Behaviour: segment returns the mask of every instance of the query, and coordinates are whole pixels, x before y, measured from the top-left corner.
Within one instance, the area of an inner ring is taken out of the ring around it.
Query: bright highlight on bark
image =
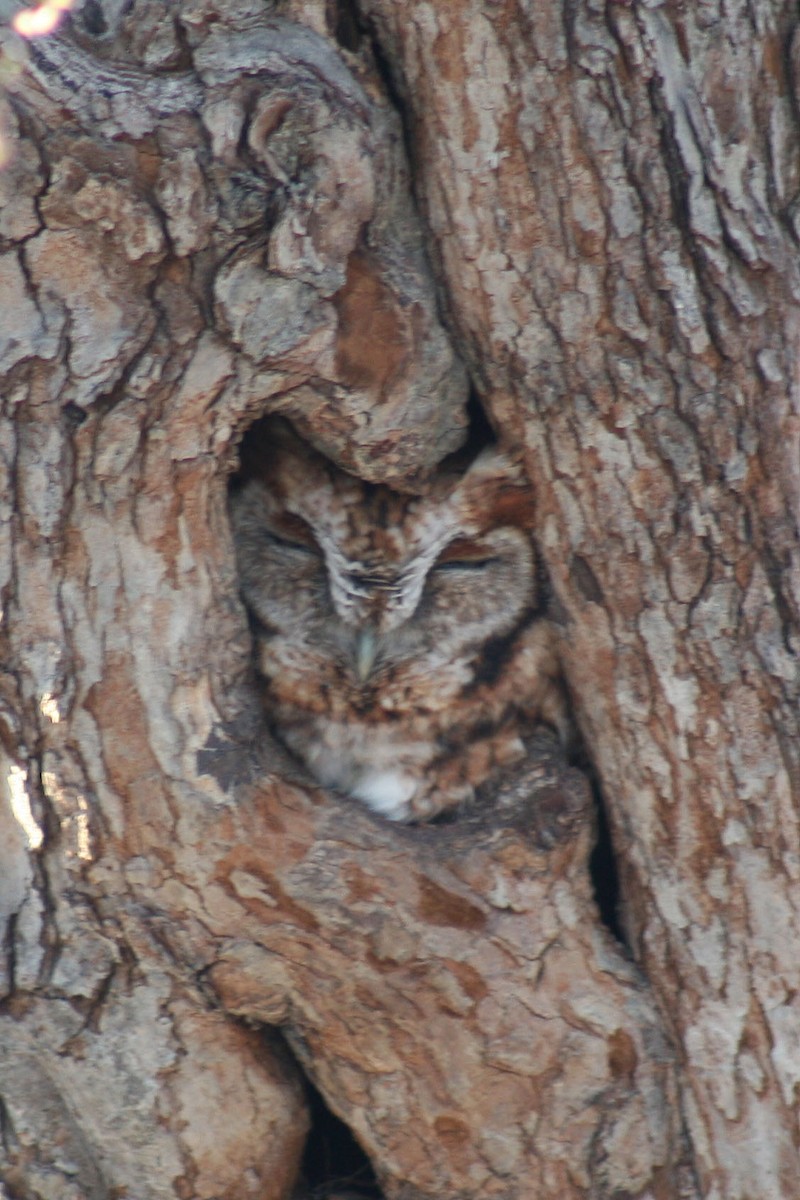
[[[17,33],[25,37],[36,37],[51,33],[56,29],[64,13],[72,7],[74,0],[47,0],[35,7],[22,10],[12,19],[12,26]]]
[[[46,0],[42,3],[22,10],[14,16],[11,22],[12,28],[20,35],[26,38],[32,38],[50,34],[56,30],[64,14],[74,6],[74,0]],[[0,127],[0,170],[6,167],[13,157],[13,144]]]
[[[11,765],[8,774],[6,783],[12,814],[24,832],[30,850],[37,850],[42,846],[44,838],[43,832],[34,818],[29,796],[27,790],[27,770],[16,765]]]

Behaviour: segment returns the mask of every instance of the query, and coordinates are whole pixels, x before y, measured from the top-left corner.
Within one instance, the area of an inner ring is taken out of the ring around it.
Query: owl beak
[[[355,662],[356,674],[360,683],[365,683],[370,675],[376,659],[378,648],[378,641],[375,630],[368,626],[358,632],[355,643]]]

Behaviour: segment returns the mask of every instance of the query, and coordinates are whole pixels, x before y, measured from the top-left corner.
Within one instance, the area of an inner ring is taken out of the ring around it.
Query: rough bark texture
[[[454,319],[498,423],[524,437],[541,499],[541,538],[567,622],[565,661],[577,708],[610,808],[630,937],[683,1055],[686,1118],[706,1197],[798,1195],[798,958],[798,832],[798,608],[800,601],[800,337],[797,238],[798,159],[796,16],[784,3],[718,6],[461,4],[456,18],[427,3],[369,2],[407,108],[424,210],[435,236]]]
[[[0,328],[2,505],[0,739],[5,754],[0,896],[4,925],[0,1027],[0,1177],[8,1197],[285,1200],[294,1194],[308,1120],[303,1071],[359,1139],[389,1200],[621,1197],[785,1200],[800,1193],[798,889],[800,510],[797,15],[781,4],[617,5],[364,0],[358,12],[298,0],[271,13],[254,1],[113,4],[86,4],[63,33],[28,45],[4,32],[2,127],[13,154],[0,175]],[[564,634],[564,671],[610,818],[633,966],[597,919],[587,868],[593,827],[588,783],[542,740],[516,810],[404,830],[303,785],[262,732],[224,502],[240,436],[265,411],[285,412],[325,452],[364,477],[406,487],[464,439],[469,376],[501,437],[522,444],[540,503],[537,534]]]

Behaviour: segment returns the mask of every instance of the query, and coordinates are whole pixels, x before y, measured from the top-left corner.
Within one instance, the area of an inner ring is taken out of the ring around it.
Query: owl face
[[[533,546],[523,524],[532,504],[529,488],[504,457],[494,450],[484,451],[461,477],[442,475],[424,495],[410,496],[363,482],[343,472],[297,438],[283,421],[268,421],[255,462],[245,464],[246,479],[232,495],[231,512],[243,596],[256,622],[258,668],[265,682],[265,703],[275,731],[321,782],[351,793],[392,816],[409,817],[412,797],[427,785],[425,772],[471,722],[492,724],[497,704],[478,703],[478,713],[466,711],[500,676],[534,618],[536,568]],[[514,704],[500,703],[505,718]]]

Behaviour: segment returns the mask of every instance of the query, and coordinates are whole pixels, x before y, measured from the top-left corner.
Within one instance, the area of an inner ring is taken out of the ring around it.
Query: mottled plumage
[[[321,784],[345,792],[393,820],[422,820],[467,798],[494,773],[525,756],[521,735],[541,720],[564,732],[568,721],[554,651],[554,630],[538,608],[535,553],[530,534],[533,497],[521,473],[497,449],[486,449],[459,475],[444,470],[423,495],[406,495],[350,477],[299,439],[284,421],[270,419],[244,465],[243,479],[231,494],[231,511],[243,596],[256,621],[258,669],[264,680],[268,720],[282,741]]]

